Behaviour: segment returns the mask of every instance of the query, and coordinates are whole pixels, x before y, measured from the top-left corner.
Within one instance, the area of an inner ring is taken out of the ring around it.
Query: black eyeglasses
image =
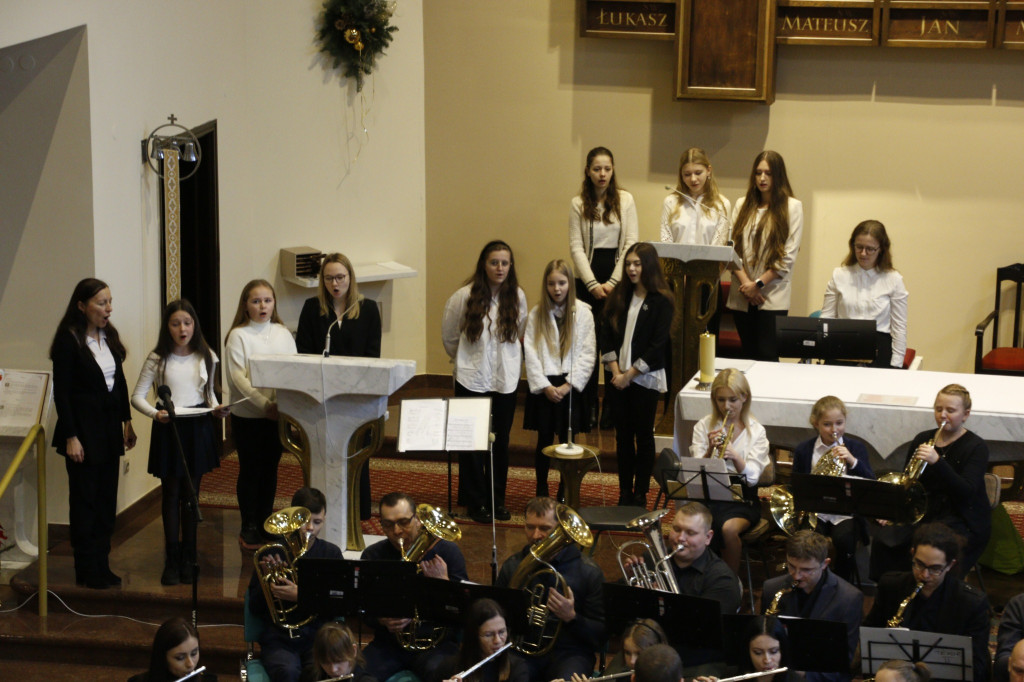
[[[913,559],[912,564],[913,568],[922,574],[933,575],[939,575],[948,568],[948,564],[943,564],[927,565],[917,559]]]
[[[408,527],[415,517],[400,518],[395,520],[389,520],[381,519],[381,528],[387,531],[394,529],[396,525],[404,529]]]

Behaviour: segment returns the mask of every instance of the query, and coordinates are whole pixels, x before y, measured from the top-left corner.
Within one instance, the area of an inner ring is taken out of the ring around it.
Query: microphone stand
[[[187,484],[188,496],[186,503],[186,508],[190,513],[191,518],[189,522],[193,524],[193,529],[191,541],[191,559],[193,575],[191,601],[191,611],[193,627],[198,627],[198,585],[199,579],[198,550],[198,534],[199,524],[203,521],[196,493],[187,460],[185,456],[177,427],[176,417],[169,387],[163,386],[158,390],[163,407],[167,411],[175,448],[178,454],[184,473]]]
[[[488,447],[489,457],[491,509],[492,537],[491,568],[492,586],[496,583],[498,567],[496,532],[496,518],[495,514],[496,510],[494,488],[494,468],[493,447],[496,436],[494,432],[489,432],[488,437]]]

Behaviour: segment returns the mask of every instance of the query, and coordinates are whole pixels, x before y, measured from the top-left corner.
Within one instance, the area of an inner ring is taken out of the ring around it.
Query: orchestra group
[[[260,552],[248,596],[248,610],[267,624],[260,639],[261,658],[272,680],[370,679],[579,682],[594,675],[611,633],[604,574],[584,550],[593,539],[581,517],[548,489],[549,459],[542,450],[567,434],[614,427],[620,506],[646,506],[655,459],[654,425],[658,404],[668,389],[669,331],[678,312],[654,246],[638,240],[638,209],[632,195],[618,186],[611,150],[597,146],[587,155],[580,192],[570,201],[569,259],[553,259],[545,266],[537,304],[529,309],[510,243],[496,239],[483,246],[472,272],[446,302],[441,319],[443,347],[452,361],[455,396],[490,398],[493,457],[459,457],[458,503],[476,523],[512,518],[506,502],[509,441],[523,369],[528,385],[523,427],[536,432],[536,496],[524,508],[524,545],[500,565],[494,587],[538,593],[525,625],[501,598],[476,600],[467,610],[462,632],[449,628],[425,646],[408,646],[430,625],[415,618],[369,618],[374,639],[362,649],[347,624],[317,617],[293,624],[274,609],[300,598],[288,551],[262,549],[279,534],[270,532],[280,452],[275,391],[252,385],[248,361],[253,355],[301,353],[380,357],[381,319],[377,306],[359,293],[356,272],[345,254],[327,254],[321,264],[316,295],[304,303],[295,336],[280,321],[273,284],[256,278],[244,285],[224,347],[223,369],[203,336],[195,309],[186,299],[169,302],[131,397],[123,368],[127,351],[112,323],[111,289],[98,278],[78,282],[50,347],[58,419],[52,445],[65,457],[76,582],[95,590],[121,585],[108,560],[116,510],[119,457],[135,445],[130,406],[153,420],[147,471],[160,479],[165,555],[161,584],[192,583],[196,561],[194,500],[205,474],[220,465],[215,420],[229,418],[238,457],[237,497],[243,547]],[[657,613],[632,612],[604,676],[675,682],[684,674],[708,682],[734,674],[774,672],[760,677],[841,682],[857,674],[861,625],[969,636],[974,662],[965,679],[1024,681],[1024,594],[1006,606],[994,666],[989,653],[989,604],[985,595],[964,581],[992,534],[985,480],[989,452],[983,439],[966,428],[972,399],[966,387],[950,383],[934,397],[934,425],[913,438],[896,483],[921,488],[927,500],[914,524],[893,524],[855,516],[814,514],[815,528],[786,527],[785,573],[763,583],[760,611],[722,628],[729,641],[715,647],[680,640],[678,623],[661,622]],[[723,459],[733,484],[733,499],[680,500],[671,514],[652,516],[647,555],[621,558],[624,582],[715,602],[724,624],[742,609],[742,535],[763,519],[757,486],[771,463],[766,429],[756,418],[756,390],[737,369],[725,369],[711,383],[709,412],[697,422],[683,456]],[[661,206],[661,241],[733,246],[742,266],[732,270],[727,299],[747,359],[777,361],[774,320],[789,313],[793,269],[804,228],[802,203],[793,196],[783,158],[771,150],[756,155],[746,193],[733,204],[719,193],[708,154],[692,147],[680,159],[677,184]],[[822,317],[875,320],[877,337],[874,367],[903,368],[906,350],[907,290],[893,264],[890,239],[882,223],[867,219],[853,228],[845,257],[823,290]],[[364,561],[415,561],[425,579],[463,581],[469,579],[460,546],[438,528],[454,521],[401,491],[379,497],[384,539],[363,551]],[[794,473],[876,479],[863,443],[845,437],[847,420],[858,420],[836,396],[819,396],[808,418],[816,434],[793,451]],[[188,622],[175,618],[157,632],[150,669],[133,680],[175,679],[197,668],[200,636]],[[789,670],[791,656],[806,647],[789,633],[793,618],[842,623],[846,634],[834,643],[844,664],[829,672]],[[328,511],[324,492],[306,487],[295,492],[289,517],[275,522],[302,537],[302,558],[341,559],[341,548],[318,537]],[[928,682],[928,666],[892,660],[877,671],[878,679]],[[866,616],[855,556],[870,537],[870,576],[878,592]],[[369,467],[363,467],[360,517],[370,517]],[[197,408],[189,419],[175,419],[174,406]],[[597,364],[604,370],[603,402],[599,400]],[[222,370],[224,398],[218,401],[215,385]]]

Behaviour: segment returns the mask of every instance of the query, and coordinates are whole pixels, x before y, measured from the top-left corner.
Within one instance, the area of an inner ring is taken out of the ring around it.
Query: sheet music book
[[[0,370],[0,436],[24,437],[35,424],[42,423],[49,390],[50,371]]]
[[[399,426],[398,451],[487,451],[489,444],[490,414],[490,398],[453,398],[449,399],[411,399],[402,401]]]
[[[720,458],[707,458],[679,457],[679,472],[677,480],[685,485],[689,499],[704,500],[733,501],[735,498],[730,488],[732,484],[725,460]]]

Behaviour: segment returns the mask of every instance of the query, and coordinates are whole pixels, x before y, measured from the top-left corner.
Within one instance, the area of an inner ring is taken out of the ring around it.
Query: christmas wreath
[[[377,54],[382,55],[393,39],[393,33],[399,29],[389,24],[396,7],[395,0],[325,0],[317,36],[321,51],[333,59],[332,69],[344,65],[344,77],[356,79],[357,92],[362,90],[364,75],[371,74]]]

